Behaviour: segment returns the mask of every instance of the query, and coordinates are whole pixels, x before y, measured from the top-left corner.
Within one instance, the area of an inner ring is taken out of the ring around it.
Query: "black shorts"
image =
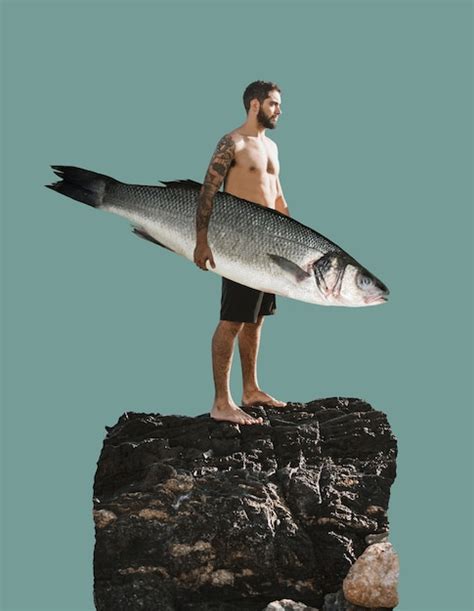
[[[259,316],[272,315],[276,310],[276,302],[275,295],[271,293],[267,293],[253,289],[230,280],[222,278],[222,289],[220,319],[228,321],[256,323]]]

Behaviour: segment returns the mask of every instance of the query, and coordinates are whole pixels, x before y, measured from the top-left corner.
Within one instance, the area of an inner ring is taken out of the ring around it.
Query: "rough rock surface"
[[[336,593],[326,595],[323,606],[321,611],[367,611],[367,607],[363,607],[355,605],[347,601],[345,598],[342,590],[340,590]],[[376,607],[372,607],[369,611],[390,611],[386,608]]]
[[[357,605],[369,608],[375,607],[392,608],[398,605],[398,595],[397,591],[399,575],[399,562],[398,557],[390,543],[387,541],[370,545],[356,561],[343,582],[343,590],[345,598],[350,602]]]
[[[367,547],[366,537],[388,531],[387,511],[390,489],[396,475],[396,442],[385,415],[359,399],[330,398],[303,404],[291,404],[284,409],[252,408],[247,411],[264,417],[263,425],[240,426],[212,420],[207,414],[195,418],[154,414],[125,413],[107,433],[96,473],[94,489],[94,510],[96,541],[94,556],[95,600],[98,611],[212,611],[260,611],[273,600],[288,599],[321,608],[325,594],[338,591],[351,566]]]

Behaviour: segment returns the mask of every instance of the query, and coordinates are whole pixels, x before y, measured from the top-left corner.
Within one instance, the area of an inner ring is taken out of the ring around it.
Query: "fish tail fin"
[[[55,165],[51,167],[56,175],[60,177],[60,181],[45,186],[62,194],[93,207],[100,207],[103,202],[106,189],[112,182],[116,183],[115,179],[95,172],[71,166],[65,166]]]

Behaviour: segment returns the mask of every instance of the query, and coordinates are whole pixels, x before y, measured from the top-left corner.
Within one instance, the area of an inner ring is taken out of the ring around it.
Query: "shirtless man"
[[[276,210],[288,216],[288,209],[279,180],[278,150],[276,144],[265,135],[265,130],[275,128],[281,112],[280,90],[275,83],[258,81],[247,86],[243,96],[247,119],[242,125],[221,138],[213,155],[200,193],[196,221],[197,237],[193,260],[202,270],[207,270],[207,261],[214,269],[215,263],[207,239],[207,230],[212,209],[213,197],[224,182],[224,191],[239,197]],[[222,287],[221,316],[212,340],[212,357],[215,388],[215,400],[210,414],[212,418],[243,424],[257,424],[262,422],[262,418],[254,419],[237,406],[230,393],[230,374],[235,338],[238,337],[243,379],[242,406],[267,405],[284,408],[285,404],[259,389],[256,367],[263,316],[273,314],[276,308],[274,295],[254,290],[223,278]]]

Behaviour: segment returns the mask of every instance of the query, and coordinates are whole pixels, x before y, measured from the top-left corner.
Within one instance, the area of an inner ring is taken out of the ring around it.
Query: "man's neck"
[[[265,136],[265,130],[266,128],[261,125],[254,117],[249,117],[245,122],[239,129],[239,132],[246,136],[255,137],[263,139]]]

